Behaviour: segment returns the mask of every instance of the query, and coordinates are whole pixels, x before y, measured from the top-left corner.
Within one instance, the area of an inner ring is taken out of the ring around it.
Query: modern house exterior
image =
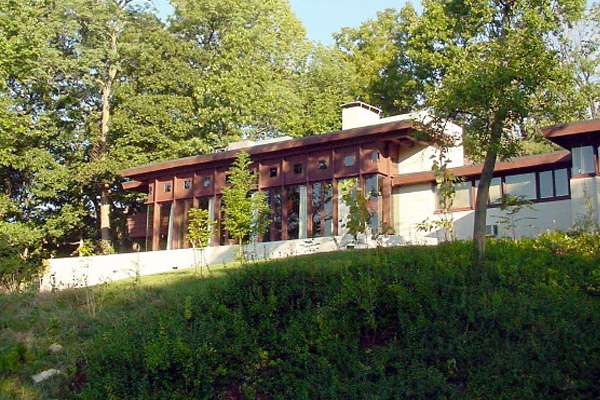
[[[192,267],[198,261],[186,238],[188,210],[193,206],[208,209],[213,219],[220,223],[222,189],[227,185],[227,172],[239,151],[244,150],[251,155],[259,189],[265,191],[270,205],[271,219],[266,233],[247,247],[247,258],[262,259],[329,251],[354,245],[346,234],[345,221],[349,210],[339,196],[340,185],[354,179],[364,190],[372,217],[369,222],[372,231],[380,233],[378,245],[434,244],[447,238],[443,229],[424,231],[417,228],[422,222],[439,220],[445,217],[440,208],[432,165],[441,152],[423,127],[428,115],[413,114],[381,118],[379,110],[363,103],[356,102],[345,105],[342,112],[342,131],[296,139],[284,137],[257,143],[248,141],[233,143],[223,151],[129,169],[121,172],[128,179],[123,188],[146,194],[145,208],[128,220],[129,235],[140,244],[136,252],[90,257],[51,259],[39,285],[42,291],[93,285],[104,282]],[[544,137],[563,149],[552,153],[523,157],[497,163],[490,189],[487,227],[491,236],[533,236],[550,229],[569,229],[579,220],[600,223],[600,119],[543,128]],[[474,200],[482,166],[465,161],[462,147],[452,147],[447,154],[449,170],[462,181],[456,185],[456,196],[450,213],[457,238],[466,239],[472,236]],[[228,263],[234,260],[237,251],[222,224],[218,224],[210,247],[203,252],[204,262],[211,265]],[[523,208],[514,219],[514,227],[502,221],[507,216],[499,200],[504,195],[521,196],[532,203],[532,208]],[[460,138],[461,128],[446,123],[446,135]]]
[[[365,194],[372,217],[369,224],[373,232],[394,233],[400,243],[433,243],[445,236],[441,230],[427,232],[417,229],[420,222],[441,218],[434,174],[431,168],[441,151],[423,128],[425,114],[411,114],[381,118],[379,109],[360,102],[343,105],[341,131],[295,139],[286,137],[259,142],[245,141],[233,143],[218,152],[133,168],[121,172],[127,180],[123,188],[147,193],[145,210],[129,218],[129,235],[148,251],[187,248],[187,214],[191,207],[205,208],[218,223],[212,242],[214,246],[232,244],[221,222],[221,191],[227,184],[227,173],[238,152],[244,150],[251,155],[259,189],[265,192],[271,209],[270,222],[266,233],[258,240],[264,242],[336,236],[344,236],[348,207],[340,200],[339,189],[348,179],[355,179]],[[544,128],[544,137],[565,149],[553,153],[516,158],[497,164],[490,189],[488,220],[490,235],[535,235],[548,229],[567,229],[586,212],[598,219],[600,204],[600,170],[598,159],[600,140],[600,119]],[[469,238],[472,232],[474,199],[481,166],[465,161],[462,146],[451,147],[447,155],[450,172],[463,179],[457,188],[452,211],[456,235],[460,238]],[[521,196],[533,203],[533,208],[523,210],[514,229],[508,232],[499,223],[503,215],[498,200],[504,195]],[[446,135],[459,138],[462,130],[454,124],[446,124]]]

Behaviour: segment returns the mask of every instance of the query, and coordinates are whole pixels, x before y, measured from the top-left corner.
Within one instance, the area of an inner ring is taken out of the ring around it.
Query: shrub
[[[453,242],[434,247],[414,247],[337,252],[262,263],[229,273],[225,279],[212,280],[208,290],[190,294],[139,315],[135,323],[110,330],[89,351],[89,373],[93,376],[81,397],[86,398],[263,398],[286,399],[315,398],[373,399],[384,398],[598,398],[600,386],[596,378],[600,372],[600,321],[597,317],[600,299],[589,287],[598,288],[598,255],[546,237],[536,240],[500,240],[489,243],[487,262],[478,270],[471,265],[471,243]],[[592,245],[598,237],[575,238]],[[185,292],[176,284],[172,292]],[[567,246],[569,251],[556,250]]]

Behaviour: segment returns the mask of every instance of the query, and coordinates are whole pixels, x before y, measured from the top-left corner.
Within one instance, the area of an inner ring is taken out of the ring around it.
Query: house
[[[343,105],[341,131],[295,139],[286,137],[257,142],[247,140],[234,143],[215,153],[190,157],[123,170],[122,174],[127,180],[124,189],[147,193],[144,211],[129,219],[129,236],[147,250],[183,249],[189,246],[186,237],[188,211],[192,206],[208,209],[212,218],[219,223],[222,210],[220,202],[221,191],[227,184],[227,173],[239,150],[247,151],[253,159],[252,169],[257,174],[259,189],[266,193],[271,212],[268,230],[259,240],[263,242],[345,235],[347,208],[338,195],[340,185],[350,179],[356,179],[366,195],[372,216],[369,225],[374,232],[389,226],[402,243],[436,242],[444,236],[441,230],[426,232],[417,229],[419,222],[441,218],[432,165],[441,152],[422,126],[427,116],[419,113],[382,118],[380,110],[359,101]],[[598,159],[600,140],[600,121],[595,120],[544,128],[544,137],[565,149],[553,153],[517,158],[497,164],[490,189],[488,220],[490,235],[523,235],[532,236],[549,229],[568,229],[579,218],[592,209],[597,211],[600,204],[600,173]],[[474,199],[481,165],[465,163],[462,146],[451,147],[447,155],[452,173],[463,180],[457,187],[452,213],[458,238],[469,238],[472,232]],[[534,203],[533,208],[524,210],[510,233],[498,226],[503,214],[498,200],[504,195],[522,196]],[[211,245],[231,244],[226,230],[218,223]],[[462,130],[454,124],[445,124],[446,135],[459,138]]]

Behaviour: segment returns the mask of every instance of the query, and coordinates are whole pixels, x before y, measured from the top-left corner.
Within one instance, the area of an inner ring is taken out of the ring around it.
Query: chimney
[[[377,123],[381,117],[382,111],[378,108],[359,101],[352,102],[342,105],[342,130],[350,129],[360,127],[371,125]]]

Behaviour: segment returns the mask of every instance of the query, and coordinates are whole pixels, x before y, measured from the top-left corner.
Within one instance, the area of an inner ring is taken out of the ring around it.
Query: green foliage
[[[522,195],[517,196],[504,194],[498,201],[500,202],[499,210],[503,212],[503,216],[496,217],[498,224],[503,225],[506,230],[510,232],[513,240],[517,240],[517,222],[527,220],[536,219],[533,217],[519,217],[518,214],[525,209],[536,210],[533,206],[532,202],[526,199],[526,196]]]
[[[574,398],[594,398],[600,391],[595,377],[600,364],[597,354],[599,324],[595,316],[600,306],[596,290],[598,283],[598,254],[560,253],[546,240],[491,241],[486,262],[481,270],[471,268],[470,242],[451,242],[435,247],[418,247],[330,253],[259,264],[231,273],[225,280],[212,282],[208,291],[185,293],[158,314],[149,310],[138,323],[110,331],[90,349],[88,371],[95,378],[86,385],[81,398],[98,398],[113,395],[124,398],[189,398],[241,396],[284,398],[366,398],[445,397],[476,398],[494,393],[497,397]]]
[[[559,66],[556,50],[551,47],[555,35],[564,24],[576,19],[584,6],[583,0],[539,1],[519,0],[508,3],[477,0],[471,2],[432,0],[425,3],[423,15],[414,28],[411,42],[419,51],[415,52],[416,62],[430,72],[425,100],[438,118],[457,120],[464,128],[464,138],[472,158],[484,161],[475,203],[473,238],[476,249],[475,256],[480,264],[484,259],[486,241],[485,232],[489,188],[496,160],[513,157],[518,153],[519,137],[526,134],[527,121],[554,113],[553,102],[539,101],[542,97],[556,88],[557,82],[563,82],[564,72]]]
[[[269,210],[265,195],[262,191],[257,191],[257,178],[254,173],[250,170],[251,161],[250,156],[247,152],[241,150],[228,173],[230,185],[224,188],[222,192],[222,204],[224,215],[222,219],[222,223],[229,233],[235,239],[239,246],[239,255],[240,261],[244,261],[243,254],[243,243],[264,232],[266,219],[268,215]]]
[[[600,309],[600,236],[589,234],[578,236],[551,231],[538,239],[490,241],[487,260],[479,270],[472,267],[471,243],[456,241],[437,246],[386,248],[312,255],[256,264],[228,271],[226,275],[200,281],[184,271],[153,277],[142,277],[141,287],[132,291],[128,282],[93,288],[99,312],[91,316],[85,289],[50,294],[24,293],[0,296],[0,326],[9,328],[0,330],[0,388],[18,388],[10,398],[45,398],[84,399],[113,398],[175,399],[243,397],[248,398],[469,398],[597,398],[600,393],[598,349],[600,322],[596,317]],[[34,387],[30,375],[58,365],[65,373],[64,381]],[[67,351],[52,353],[46,349],[53,341],[62,344]]]
[[[210,240],[212,237],[216,221],[210,219],[209,210],[191,208],[188,213],[188,229],[187,236],[188,240],[192,245],[194,253],[194,267],[197,268],[196,251],[198,247],[201,251],[201,266],[204,266],[202,250],[209,245]]]
[[[360,234],[366,234],[369,225],[368,224],[372,214],[369,210],[366,197],[362,194],[362,188],[358,187],[356,179],[350,179],[339,184],[339,190],[342,201],[348,206],[348,213],[346,222],[344,226],[348,229],[348,233],[352,236],[356,243]]]
[[[399,11],[389,8],[378,12],[375,19],[363,22],[358,28],[344,28],[334,35],[336,45],[343,53],[348,61],[354,68],[354,73],[345,78],[352,86],[353,94],[356,98],[379,107],[386,113],[393,115],[409,112],[421,104],[426,81],[422,70],[412,57],[414,49],[410,44],[411,29],[419,18],[412,4],[408,3]]]
[[[447,156],[447,147],[440,151],[438,159],[434,159],[432,167],[436,181],[436,186],[437,196],[439,200],[439,208],[441,212],[441,218],[434,220],[430,220],[429,217],[425,220],[417,224],[417,230],[427,232],[443,229],[445,241],[457,239],[454,229],[454,221],[452,211],[451,212],[456,192],[456,185],[463,181],[455,177],[447,168],[448,161]]]
[[[187,236],[189,241],[194,248],[202,248],[208,246],[210,240],[212,236],[214,227],[216,221],[210,219],[209,211],[204,209],[199,209],[191,208],[188,213],[188,229]]]

